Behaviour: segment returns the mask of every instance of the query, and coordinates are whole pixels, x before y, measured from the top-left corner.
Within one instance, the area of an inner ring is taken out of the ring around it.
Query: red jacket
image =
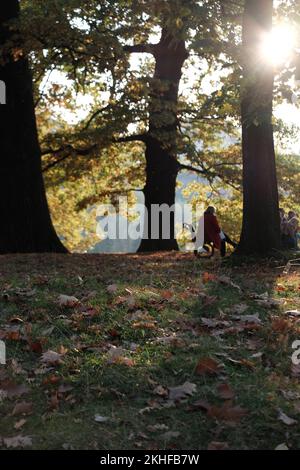
[[[220,249],[221,247],[221,241],[220,234],[221,230],[216,216],[211,214],[206,214],[205,212],[204,217],[204,241],[205,243],[209,243],[213,242],[215,248]]]

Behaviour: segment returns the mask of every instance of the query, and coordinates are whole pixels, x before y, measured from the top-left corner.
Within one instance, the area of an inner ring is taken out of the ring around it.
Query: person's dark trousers
[[[226,243],[225,239],[223,240],[221,240],[221,246],[220,251],[221,257],[225,257],[226,253]]]
[[[224,233],[225,239],[221,241],[221,250],[220,248],[221,257],[225,257],[226,253],[226,242],[235,248],[237,247],[237,244],[231,240],[229,236],[228,235]]]
[[[225,237],[225,242],[229,244],[235,248],[237,247],[237,243],[231,240],[229,236],[228,235],[224,233]]]

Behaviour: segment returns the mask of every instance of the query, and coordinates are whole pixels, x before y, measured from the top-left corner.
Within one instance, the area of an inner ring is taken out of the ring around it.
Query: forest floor
[[[0,367],[0,448],[67,449],[182,449],[300,449],[300,367],[292,363],[293,342],[300,338],[300,277],[296,267],[287,274],[278,262],[234,266],[230,261],[197,260],[190,254],[165,254],[154,255],[21,255],[0,257],[0,339],[6,344],[7,364]]]

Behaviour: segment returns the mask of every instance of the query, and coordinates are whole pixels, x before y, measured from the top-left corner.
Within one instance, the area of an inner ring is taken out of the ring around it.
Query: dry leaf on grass
[[[123,348],[118,348],[114,346],[111,346],[111,347],[107,353],[107,362],[110,364],[121,364],[125,365],[129,367],[134,366],[134,360],[126,356],[127,351],[122,349]]]
[[[232,307],[232,313],[237,314],[242,314],[250,307],[246,304],[237,304]]]
[[[183,339],[179,337],[174,332],[172,336],[158,337],[153,341],[156,343],[157,343],[171,346],[180,348],[186,346],[186,341]]]
[[[170,394],[169,393],[168,389],[162,386],[163,385],[158,385],[158,387],[157,385],[153,391],[153,393],[162,397],[166,397]]]
[[[196,391],[197,387],[195,384],[189,382],[185,382],[183,385],[175,387],[169,387],[169,400],[173,400],[176,401],[181,400],[193,395]]]
[[[216,275],[211,273],[205,272],[202,275],[202,282],[205,284],[209,282],[214,281],[217,279]]]
[[[168,300],[172,298],[174,294],[172,291],[166,290],[161,292],[161,297],[166,300]]]
[[[69,296],[61,294],[58,298],[58,303],[60,307],[67,308],[73,308],[80,304],[80,302],[77,298],[73,296]]]
[[[225,384],[219,384],[217,387],[218,396],[223,399],[228,400],[234,399],[235,393],[232,389],[228,384],[224,383]]]
[[[1,383],[0,384],[0,390],[3,390],[8,398],[17,398],[25,394],[29,393],[29,389],[26,384],[17,384],[13,382],[9,381],[5,381]]]
[[[42,354],[41,358],[41,362],[48,365],[54,365],[62,363],[62,354],[60,354],[54,351],[50,350]]]
[[[288,446],[284,443],[280,444],[274,449],[277,450],[281,450],[279,451],[285,450],[289,450]]]
[[[27,421],[26,419],[22,419],[18,421],[14,424],[14,429],[18,430],[22,428]]]
[[[3,438],[3,441],[7,448],[13,448],[22,447],[20,448],[28,447],[32,446],[32,438],[28,436],[16,435],[18,436],[16,436],[9,438]]]
[[[16,404],[12,412],[12,416],[21,415],[28,415],[32,413],[33,409],[33,404],[30,402],[22,402]]]
[[[300,376],[300,363],[299,365],[293,364],[292,363],[291,369],[291,373],[292,377],[299,378]]]
[[[227,422],[231,424],[235,424],[239,422],[248,412],[248,411],[244,409],[239,406],[232,406],[232,402],[230,401],[225,402],[221,407],[212,405],[208,402],[204,400],[200,400],[193,403],[190,408],[191,411],[200,410],[205,411],[208,417],[214,418],[219,421],[223,421]]]
[[[288,310],[290,311],[286,311],[285,314],[292,317],[300,317],[300,311],[296,310]]]
[[[198,363],[196,367],[196,371],[195,371],[197,375],[212,375],[217,374],[222,366],[216,361],[210,357],[206,357],[201,359]]]
[[[202,317],[201,320],[202,324],[207,327],[209,328],[224,327],[231,325],[229,321],[213,319],[209,318]]]
[[[232,281],[231,280],[228,276],[224,275],[218,278],[218,281],[222,284],[230,286],[236,289],[240,292],[241,292],[241,290],[240,286],[239,286]]]
[[[109,421],[109,417],[105,417],[98,414],[97,413],[94,417],[94,421],[98,423],[107,423],[105,422]]]
[[[262,322],[258,314],[253,314],[255,315],[237,315],[233,317],[235,321],[236,320],[241,321],[245,323],[257,324],[261,324]]]
[[[118,289],[118,286],[115,284],[110,284],[112,285],[108,285],[106,288],[107,292],[111,294],[116,293]]]
[[[285,425],[290,426],[294,425],[298,423],[298,421],[292,418],[291,418],[284,413],[281,409],[278,409],[278,420],[282,421]]]
[[[137,329],[156,329],[157,327],[157,326],[156,322],[146,322],[142,321],[140,322],[136,322],[132,324],[132,328]]]

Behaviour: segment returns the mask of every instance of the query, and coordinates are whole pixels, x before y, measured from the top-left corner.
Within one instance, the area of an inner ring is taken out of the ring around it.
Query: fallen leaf
[[[121,364],[125,365],[129,367],[134,366],[135,363],[134,363],[133,359],[129,358],[125,356],[126,352],[126,351],[121,348],[118,348],[114,346],[111,346],[111,347],[107,354],[109,364]]]
[[[224,275],[218,278],[218,281],[222,284],[230,286],[236,289],[241,292],[241,288],[231,280],[228,276]]]
[[[132,327],[136,329],[156,329],[157,327],[156,323],[152,322],[136,322],[132,324]]]
[[[158,385],[153,391],[153,393],[162,397],[167,397],[169,394],[168,389],[162,386],[163,385]]]
[[[7,448],[11,448],[22,447],[22,448],[32,446],[32,438],[28,436],[17,435],[17,436],[9,438],[3,438],[3,441]]]
[[[117,293],[118,287],[116,284],[110,284],[112,285],[108,285],[106,288],[107,292],[111,294],[115,293],[116,291]]]
[[[291,418],[284,413],[281,409],[278,409],[279,414],[277,419],[281,421],[288,426],[293,426],[291,425],[297,424],[298,421],[292,418]]]
[[[100,415],[96,414],[94,417],[94,421],[98,423],[104,423],[110,420],[109,419],[108,417],[104,417]]]
[[[43,349],[42,343],[39,341],[37,342],[30,342],[29,345],[30,350],[35,353],[40,354],[42,353]]]
[[[289,316],[295,317],[299,317],[300,315],[300,311],[296,310],[288,310],[290,311],[286,311],[285,314]]]
[[[219,384],[217,387],[218,396],[223,399],[228,400],[233,399],[235,395],[234,391],[232,389],[228,384],[224,383],[225,384]]]
[[[175,401],[180,400],[192,395],[196,392],[197,386],[194,384],[189,382],[185,382],[183,385],[175,387],[169,387],[169,399]]]
[[[242,321],[246,323],[259,324],[261,324],[262,323],[260,318],[259,318],[258,314],[254,314],[256,315],[242,315],[234,316],[233,318],[236,320]]]
[[[14,429],[18,430],[22,428],[27,421],[26,419],[22,419],[18,421],[14,424]]]
[[[48,365],[54,365],[59,364],[62,362],[61,358],[62,356],[63,355],[51,350],[48,351],[42,354],[41,361],[42,362],[47,364]]]
[[[58,302],[60,307],[69,308],[73,308],[77,306],[80,302],[77,298],[73,296],[69,296],[61,294],[58,298]]]
[[[300,364],[296,365],[297,364],[292,364],[291,367],[291,373],[292,377],[299,378],[300,376]]]
[[[232,423],[236,423],[240,421],[240,419],[246,415],[248,411],[244,409],[239,406],[231,406],[230,402],[227,403],[229,404],[225,403],[222,407],[212,406],[208,409],[207,414],[210,417],[218,419],[216,420],[221,420]]]
[[[237,304],[232,307],[232,312],[238,314],[243,314],[249,307],[248,305],[244,304]]]
[[[162,292],[161,293],[161,297],[164,299],[168,300],[172,298],[174,294],[173,293],[172,291],[166,290]]]
[[[24,384],[17,384],[13,382],[9,381],[5,381],[0,384],[0,389],[4,391],[7,395],[8,398],[12,398],[19,397],[25,394],[29,393],[29,388]]]
[[[280,444],[275,448],[275,450],[279,450],[281,451],[285,450],[289,450],[288,446],[284,443]]]
[[[211,281],[215,281],[216,280],[216,276],[217,275],[213,274],[207,272],[204,272],[202,275],[202,282],[205,284]]]
[[[21,415],[28,415],[32,413],[33,408],[33,404],[30,402],[22,402],[16,404],[12,412],[12,416]]]
[[[202,358],[198,363],[196,367],[196,374],[199,375],[211,375],[216,374],[219,372],[220,368],[220,364],[216,361],[209,357],[205,357],[207,358]]]

